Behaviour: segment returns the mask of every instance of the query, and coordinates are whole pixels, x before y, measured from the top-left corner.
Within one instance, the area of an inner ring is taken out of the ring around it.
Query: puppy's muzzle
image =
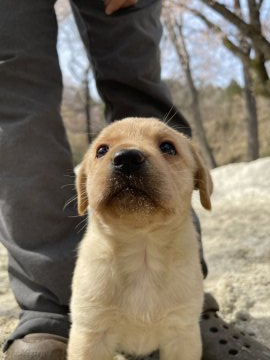
[[[136,149],[121,149],[115,153],[113,158],[112,161],[113,170],[121,173],[126,175],[130,175],[142,169],[142,168],[145,163],[145,155],[140,151]]]

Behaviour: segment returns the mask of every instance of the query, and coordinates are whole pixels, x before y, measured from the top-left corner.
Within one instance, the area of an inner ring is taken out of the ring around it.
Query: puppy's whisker
[[[65,204],[65,206],[69,205],[69,204],[77,199],[77,194],[73,196],[68,200],[67,201]]]
[[[74,172],[70,174],[64,174],[64,177],[75,178],[75,176]]]
[[[72,190],[75,190],[76,189],[74,185],[74,183],[70,184],[66,184],[62,186],[61,185],[61,189],[63,189],[70,186],[73,186]]]
[[[65,211],[68,206],[73,202],[76,200],[77,200],[77,194],[75,195],[68,200],[65,204],[63,208],[63,211]]]
[[[166,125],[166,123],[167,119],[171,112],[171,111],[174,107],[174,106],[173,104],[167,114],[166,113],[162,120]]]
[[[87,221],[87,217],[84,217],[75,227],[76,231],[77,230],[79,226],[83,224]]]
[[[78,232],[78,234],[85,230],[87,226],[87,222]]]
[[[84,225],[77,231],[78,234],[82,232],[87,226],[87,218],[83,219],[75,228],[77,230],[80,225]]]
[[[169,125],[170,127],[170,121],[174,118],[177,113],[177,109],[172,116],[166,121],[166,125]]]

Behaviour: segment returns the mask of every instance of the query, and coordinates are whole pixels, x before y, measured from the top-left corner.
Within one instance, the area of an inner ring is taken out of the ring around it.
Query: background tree
[[[251,160],[257,159],[259,155],[258,124],[257,115],[257,109],[255,91],[259,89],[259,92],[267,96],[270,82],[268,76],[265,66],[264,58],[262,57],[262,53],[259,54],[259,50],[252,49],[252,41],[243,35],[238,28],[232,32],[231,26],[223,26],[217,25],[218,19],[212,18],[214,19],[209,20],[209,14],[205,15],[203,8],[192,8],[180,0],[178,1],[171,1],[174,5],[191,12],[205,23],[209,29],[222,38],[223,44],[235,55],[239,58],[242,64],[244,84],[244,92],[243,92],[246,110],[246,118],[247,140],[248,144],[247,151],[247,158]],[[242,4],[242,8],[239,0],[234,0],[233,9],[234,7],[234,13],[240,20],[244,19],[243,2]],[[260,65],[261,69],[260,74],[260,78],[251,75],[258,73],[254,72],[253,65],[254,61],[258,64],[257,58],[260,58]],[[249,14],[251,18],[257,18],[257,27],[261,29],[261,26],[258,7],[256,15],[250,15],[251,10],[255,10],[249,5]],[[254,53],[256,60],[253,59]],[[256,23],[254,19],[252,23]],[[263,72],[265,76],[261,76]],[[250,2],[253,0],[247,0]]]
[[[177,53],[180,62],[183,70],[185,74],[187,85],[189,89],[191,97],[191,106],[195,128],[196,134],[198,138],[200,144],[205,156],[208,161],[209,165],[213,168],[217,165],[213,154],[208,142],[203,124],[202,114],[200,107],[199,93],[196,87],[192,74],[190,62],[190,57],[187,49],[183,32],[183,19],[181,15],[173,12],[171,10],[170,4],[167,3],[163,12],[163,16],[164,22],[168,30],[168,33]]]
[[[243,15],[243,11],[239,11],[241,7],[240,3],[236,6],[230,8],[224,4],[214,0],[199,0],[220,15],[236,28],[241,35],[241,37],[246,39],[253,51],[250,51],[254,54],[251,59],[248,53],[243,52],[241,46],[240,47],[229,39],[229,37],[226,37],[225,42],[226,46],[232,50],[236,55],[246,59],[246,63],[250,68],[252,70],[256,86],[257,86],[257,91],[266,96],[270,97],[270,79],[266,67],[266,62],[270,60],[270,42],[265,33],[261,17],[261,10],[267,0],[246,0],[245,4],[246,5],[247,12],[246,16]],[[244,6],[242,2],[242,7]]]

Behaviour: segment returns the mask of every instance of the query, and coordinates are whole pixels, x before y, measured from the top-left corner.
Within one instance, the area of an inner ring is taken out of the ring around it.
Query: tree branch
[[[254,48],[259,50],[263,53],[266,60],[270,60],[270,44],[264,36],[252,25],[247,23],[231,11],[225,6],[214,0],[200,0],[205,4],[214,10],[221,15],[228,21],[237,27],[242,34],[250,39],[251,39]]]
[[[194,9],[190,8],[186,8],[199,18],[205,23],[207,27],[215,33],[222,36],[222,41],[225,47],[230,51],[236,56],[247,62],[251,62],[249,57],[242,49],[232,42],[229,38],[219,26],[213,23],[204,15],[198,11]]]
[[[257,4],[257,8],[259,11],[262,5],[264,0],[259,0]]]

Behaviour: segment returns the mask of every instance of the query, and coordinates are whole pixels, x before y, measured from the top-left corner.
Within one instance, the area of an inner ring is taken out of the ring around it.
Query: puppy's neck
[[[179,246],[184,247],[188,234],[194,232],[194,227],[193,227],[191,214],[186,216],[184,221],[180,221],[180,219],[175,218],[170,221],[154,223],[141,227],[133,227],[124,223],[119,222],[113,223],[105,223],[98,217],[93,214],[89,219],[88,231],[102,236],[103,240],[107,242],[109,246],[115,247],[118,249],[128,247],[136,246],[140,244],[144,247],[145,246],[152,245],[156,247],[161,247],[166,246],[170,243],[175,243]]]

